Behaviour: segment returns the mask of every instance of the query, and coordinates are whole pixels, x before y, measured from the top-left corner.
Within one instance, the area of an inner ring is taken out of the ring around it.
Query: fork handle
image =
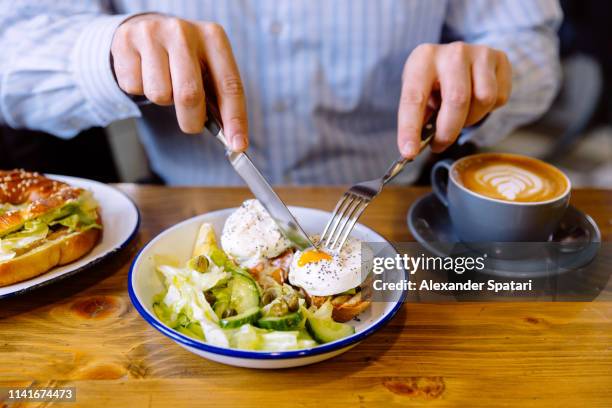
[[[419,151],[419,153],[429,144],[436,132],[436,121],[438,114],[438,109],[432,112],[430,117],[424,125],[421,134],[421,141]],[[404,168],[407,164],[413,161],[413,159],[408,159],[400,156],[389,168],[383,177],[383,185],[386,184],[398,175]]]

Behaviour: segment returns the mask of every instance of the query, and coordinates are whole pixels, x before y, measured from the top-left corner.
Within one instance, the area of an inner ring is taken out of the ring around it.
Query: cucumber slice
[[[221,299],[223,300],[218,300],[214,303],[213,308],[213,309],[215,313],[219,318],[223,318],[223,316],[229,314],[230,308],[230,303],[229,299]]]
[[[259,348],[261,343],[260,333],[258,329],[251,325],[243,325],[233,333],[230,338],[230,345],[236,348],[250,350],[255,350]]]
[[[235,275],[239,275],[244,277],[250,280],[254,283],[256,282],[254,278],[249,272],[248,270],[238,266],[232,261],[228,261],[225,265],[225,270],[231,272],[235,277]]]
[[[261,311],[259,307],[254,307],[234,316],[222,319],[219,321],[219,325],[223,328],[236,328],[240,327],[245,324],[249,324],[253,323],[258,320],[261,314]]]
[[[308,331],[304,329],[300,329],[299,332],[297,339],[298,343],[298,348],[309,348],[316,347],[318,343],[314,340],[312,338],[308,332]]]
[[[355,333],[355,329],[351,326],[347,324],[335,322],[330,318],[326,319],[322,319],[314,317],[309,317],[306,322],[307,329],[315,340],[320,343],[325,343],[332,342],[351,335]]]
[[[295,312],[280,317],[274,316],[263,317],[257,321],[257,326],[262,328],[281,331],[294,330],[298,327],[302,319],[301,313]]]
[[[258,288],[252,280],[244,276],[236,274],[232,278],[228,285],[231,292],[231,296],[230,307],[239,314],[255,307],[259,307],[260,298]]]
[[[225,287],[223,288],[216,288],[212,289],[212,293],[215,298],[215,301],[212,307],[216,315],[221,318],[229,314],[231,310],[230,308],[231,292],[230,288]]]
[[[213,309],[216,315],[220,318],[232,314],[240,314],[248,310],[259,306],[259,291],[255,283],[249,278],[245,276],[235,274],[229,282],[227,288],[213,289],[212,292],[216,299],[213,305]]]
[[[217,301],[220,300],[229,300],[231,296],[231,292],[229,288],[227,286],[225,287],[215,287],[210,290],[210,291]]]

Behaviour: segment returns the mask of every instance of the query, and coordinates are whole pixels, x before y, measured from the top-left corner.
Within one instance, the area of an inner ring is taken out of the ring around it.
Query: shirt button
[[[283,27],[282,23],[278,21],[272,21],[270,24],[269,29],[270,33],[274,35],[279,35],[282,33]]]
[[[127,105],[121,104],[119,105],[117,105],[118,112],[125,113],[129,112],[129,107]]]

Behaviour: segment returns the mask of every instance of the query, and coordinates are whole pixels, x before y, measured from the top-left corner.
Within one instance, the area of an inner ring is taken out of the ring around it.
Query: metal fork
[[[406,165],[413,160],[401,157],[392,164],[384,175],[380,178],[355,184],[347,190],[337,204],[332,215],[320,237],[319,244],[329,250],[334,251],[339,251],[344,244],[359,218],[372,200],[382,191],[383,187],[403,170]],[[435,133],[435,123],[437,116],[437,111],[434,111],[423,127],[421,135],[421,141],[419,153],[430,142]]]

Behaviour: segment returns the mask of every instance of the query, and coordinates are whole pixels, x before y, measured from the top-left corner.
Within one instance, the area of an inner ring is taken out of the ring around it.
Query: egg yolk
[[[312,249],[306,251],[302,253],[297,263],[300,268],[310,263],[318,262],[324,260],[331,260],[332,256],[320,250],[316,249]]]

